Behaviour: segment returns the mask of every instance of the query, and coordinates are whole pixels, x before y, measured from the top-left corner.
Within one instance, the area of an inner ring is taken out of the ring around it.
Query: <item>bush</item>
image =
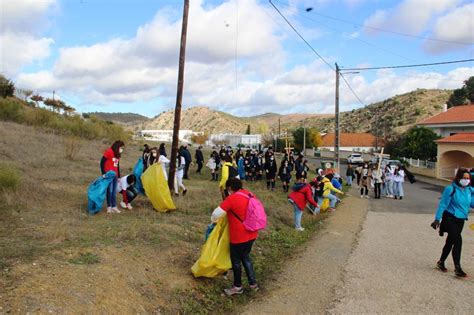
[[[20,181],[20,177],[17,170],[16,169],[11,167],[4,164],[0,164],[0,190],[10,190],[14,191],[16,190],[18,186]]]
[[[23,115],[24,113],[21,102],[17,100],[14,98],[9,97],[7,98],[0,98],[0,120],[8,121],[21,122],[22,122]]]

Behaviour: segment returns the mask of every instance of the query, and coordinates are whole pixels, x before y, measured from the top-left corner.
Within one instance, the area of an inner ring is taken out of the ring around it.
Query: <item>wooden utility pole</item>
[[[335,149],[334,147],[335,154],[335,166],[338,174],[339,172],[340,174],[340,144],[339,115],[339,83],[340,71],[339,67],[337,63],[335,63],[336,69],[336,81],[335,102]]]
[[[279,116],[278,121],[278,133],[277,140],[275,148],[275,152],[278,152],[278,142],[281,136],[281,119]]]
[[[303,130],[304,128],[303,132],[304,130],[303,139],[303,155],[306,155],[306,129],[305,122],[303,119]]]
[[[184,79],[185,54],[186,46],[187,26],[188,22],[189,0],[184,0],[183,16],[182,25],[181,39],[179,61],[179,68],[177,90],[177,96],[175,110],[173,133],[172,147],[170,161],[170,165],[168,181],[169,190],[173,190],[174,186],[174,180],[176,168],[176,162],[178,150],[179,135],[180,125],[180,121],[182,102]]]

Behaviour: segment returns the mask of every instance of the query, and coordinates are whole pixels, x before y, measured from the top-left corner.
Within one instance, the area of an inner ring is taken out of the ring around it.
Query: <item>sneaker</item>
[[[401,200],[404,198],[401,196],[398,198]]]
[[[132,210],[133,208],[131,204],[128,204],[127,207],[128,210]]]
[[[337,210],[334,208],[329,208],[328,207],[327,212],[333,212]]]
[[[111,210],[113,213],[121,213],[121,211],[116,207],[112,207]]]
[[[371,198],[367,195],[366,194],[365,198],[369,199]]]
[[[448,271],[446,267],[445,266],[444,262],[440,261],[439,260],[436,264],[437,269],[438,269],[443,272],[447,272]]]
[[[176,193],[173,195],[178,196],[179,196],[179,193]]]
[[[123,201],[121,201],[120,204],[121,207],[125,209],[127,208],[127,204]]]
[[[251,290],[253,290],[255,292],[259,290],[260,289],[258,285],[259,284],[254,284],[249,286]]]
[[[397,196],[394,196],[395,201],[397,198]]]
[[[242,294],[243,292],[243,288],[241,287],[236,287],[234,286],[228,289],[224,289],[224,293],[228,296],[230,297],[230,296],[238,294]]]
[[[187,189],[185,189],[184,191],[183,189],[182,195],[185,196],[187,192]]]
[[[300,228],[296,228],[296,230],[301,232],[305,230],[303,227],[298,227]]]
[[[361,195],[360,198],[363,198],[363,195]]]
[[[461,269],[462,268],[458,266],[458,267],[455,268],[455,276],[459,278],[467,278],[467,274]]]
[[[107,213],[113,213],[112,208],[111,207],[107,207]]]

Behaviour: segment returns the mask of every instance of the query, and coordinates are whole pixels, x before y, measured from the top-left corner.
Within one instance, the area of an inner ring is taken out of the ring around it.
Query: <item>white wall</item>
[[[370,152],[376,150],[376,148],[374,147],[340,147],[340,151],[344,151],[359,152]],[[334,147],[320,147],[320,149],[334,151]]]

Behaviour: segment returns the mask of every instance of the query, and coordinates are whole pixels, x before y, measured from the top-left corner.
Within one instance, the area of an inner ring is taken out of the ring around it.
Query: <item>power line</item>
[[[355,96],[362,106],[366,106],[365,105],[357,94],[350,85],[345,78],[341,72],[340,75],[343,80],[354,96]]]
[[[451,64],[458,63],[473,62],[474,60],[474,59],[465,59],[463,60],[458,60],[441,62],[433,63],[418,64],[408,65],[383,66],[379,67],[371,67],[351,68],[345,68],[342,70],[352,71],[373,70],[388,69],[407,68],[420,67],[438,65]]]
[[[469,43],[453,41],[430,37],[421,36],[410,34],[395,31],[374,27],[343,19],[316,12],[316,11],[312,10],[311,13],[329,19],[357,26],[362,28],[366,28],[376,30],[381,32],[390,33],[396,35],[407,37],[416,38],[433,41],[448,43],[460,45],[465,45],[469,46],[474,44],[474,43]],[[279,3],[286,6],[291,7],[287,4],[277,1]]]
[[[296,29],[291,23],[280,11],[272,2],[272,0],[269,0],[269,2],[280,15],[286,22],[294,31],[309,47],[325,64],[333,70],[336,70],[316,51],[304,38]]]

